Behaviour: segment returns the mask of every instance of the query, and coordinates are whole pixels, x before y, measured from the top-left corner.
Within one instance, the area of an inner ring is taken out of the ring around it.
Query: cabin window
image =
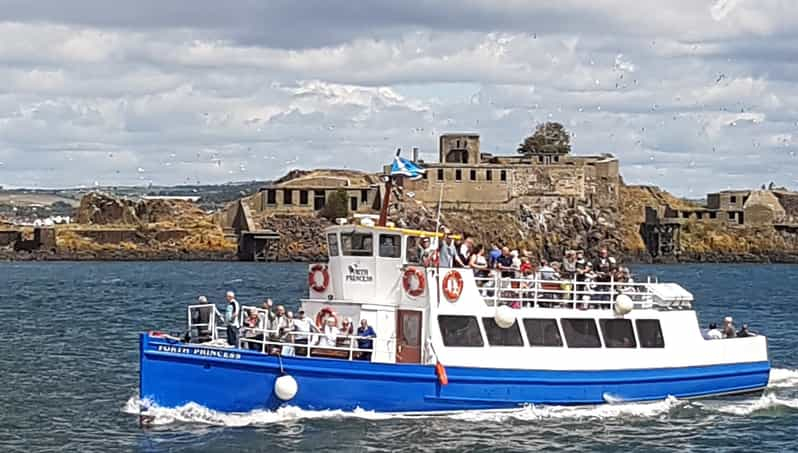
[[[492,181],[492,170],[486,170],[486,180],[488,181]]]
[[[507,179],[507,175],[506,170],[501,170],[500,173],[500,181],[505,182]]]
[[[401,236],[399,235],[380,234],[379,239],[379,257],[396,258],[401,258]]]
[[[483,347],[484,343],[481,334],[477,318],[472,316],[463,316],[441,315],[438,318],[439,326],[444,345],[448,347]]]
[[[508,328],[500,328],[492,317],[485,317],[482,318],[488,342],[490,346],[523,346],[523,342],[518,322],[516,322]]]
[[[306,190],[300,190],[299,195],[299,201],[301,205],[307,205],[308,203],[308,191]]]
[[[568,347],[583,348],[601,348],[601,343],[598,334],[597,327],[593,319],[561,319],[563,331]]]
[[[276,204],[276,190],[272,189],[268,189],[267,192],[267,204]]]
[[[329,256],[339,256],[339,251],[337,235],[335,233],[331,233],[327,235],[328,244]]]
[[[285,189],[283,193],[283,203],[287,205],[289,205],[293,204],[293,191],[289,189]]]
[[[546,346],[559,347],[563,346],[562,338],[555,319],[524,319],[524,324],[530,346]]]
[[[635,321],[639,341],[641,348],[664,348],[664,341],[659,320],[651,320],[639,319]]]
[[[599,321],[601,328],[605,346],[608,348],[636,348],[636,343],[631,321],[626,319],[603,319]]]
[[[343,255],[348,256],[373,256],[373,241],[371,233],[341,233],[341,243]]]

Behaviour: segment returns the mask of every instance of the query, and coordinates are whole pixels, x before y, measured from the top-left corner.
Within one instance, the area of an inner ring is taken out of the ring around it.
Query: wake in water
[[[519,409],[495,411],[468,411],[455,413],[420,415],[379,413],[358,409],[351,411],[332,410],[314,411],[288,406],[275,411],[257,410],[245,413],[225,413],[212,410],[195,403],[190,403],[177,408],[163,408],[137,397],[130,397],[122,411],[132,415],[140,415],[140,408],[147,408],[142,414],[152,417],[151,425],[166,425],[179,422],[231,427],[258,426],[312,419],[356,418],[367,420],[384,420],[402,418],[444,417],[456,420],[472,422],[501,422],[511,420],[523,421],[549,419],[606,419],[636,417],[649,418],[668,413],[676,408],[691,407],[701,410],[739,416],[747,416],[756,412],[776,410],[798,410],[798,398],[786,398],[771,392],[760,397],[731,401],[725,400],[690,402],[670,397],[664,400],[649,402],[624,402],[615,400],[608,394],[608,404],[591,406],[540,406],[530,405]],[[782,369],[772,369],[768,389],[798,388],[798,370]]]

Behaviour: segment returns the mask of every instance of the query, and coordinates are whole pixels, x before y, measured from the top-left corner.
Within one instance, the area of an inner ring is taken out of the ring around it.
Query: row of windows
[[[330,233],[327,238],[328,242],[329,256],[337,256],[342,252],[344,256],[359,256],[364,257],[373,256],[373,238],[372,234],[366,233],[340,233],[341,249],[339,252],[339,245],[336,233]],[[385,258],[401,258],[402,244],[402,236],[395,234],[389,234],[383,233],[378,235],[378,256]],[[422,258],[420,245],[421,237],[408,236],[406,243],[406,253],[407,261],[413,263],[422,263]]]
[[[286,189],[280,189],[283,193],[283,204],[288,205],[294,204],[294,198],[293,194],[294,190]],[[266,204],[277,204],[277,189],[266,189]],[[309,205],[309,190],[298,190],[299,194],[299,205]],[[367,203],[368,201],[369,190],[363,188],[360,192],[360,202]],[[326,193],[322,190],[314,190],[314,197],[326,200]],[[357,197],[352,197],[350,205],[353,206],[353,210],[355,210],[358,202]]]
[[[556,319],[538,319],[528,318],[522,319],[529,346],[563,347],[563,335],[568,348],[600,348],[602,344],[595,320],[583,318],[561,319],[562,335]],[[600,319],[601,337],[606,348],[635,348],[639,346],[643,348],[664,348],[664,342],[659,320],[635,319],[634,329],[631,320],[626,319]],[[438,321],[444,345],[456,347],[484,347],[483,339],[477,317],[471,316],[439,315]],[[500,328],[492,317],[484,317],[482,321],[489,346],[524,346],[518,321],[508,328]]]
[[[454,181],[463,181],[464,169],[454,169]],[[477,181],[477,169],[471,169],[467,170],[469,179],[471,181]],[[445,169],[439,168],[436,173],[437,181],[445,181]],[[485,171],[485,181],[493,181],[493,169],[489,169]],[[499,180],[503,182],[507,181],[507,170],[499,170]],[[423,176],[424,179],[428,179],[426,172]]]

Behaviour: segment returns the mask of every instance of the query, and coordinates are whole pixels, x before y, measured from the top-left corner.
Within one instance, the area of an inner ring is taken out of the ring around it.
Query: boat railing
[[[290,330],[286,328],[268,329],[269,312],[257,307],[241,306],[242,320],[238,347],[255,350],[265,353],[288,356],[321,357],[337,358],[351,360],[366,360],[377,354],[393,353],[394,339],[337,334],[332,336],[320,331],[304,331]],[[259,319],[255,326],[246,326],[246,313],[254,310],[258,315]],[[372,348],[360,348],[358,340],[371,341]]]
[[[676,304],[657,299],[652,291],[652,282],[640,283],[617,280],[611,277],[607,280],[597,281],[598,280],[556,279],[545,278],[540,274],[532,274],[527,278],[501,277],[499,271],[495,271],[491,276],[474,278],[481,296],[489,306],[508,305],[515,308],[528,307],[585,309],[589,308],[612,309],[621,294],[628,296],[636,308],[656,308],[675,309],[693,308],[691,304],[681,301]]]
[[[187,306],[188,331],[190,336],[200,342],[217,340],[219,337],[219,331],[224,329],[224,319],[215,304],[196,304]]]

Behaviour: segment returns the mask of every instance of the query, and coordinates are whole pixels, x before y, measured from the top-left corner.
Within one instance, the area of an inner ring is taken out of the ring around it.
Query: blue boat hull
[[[382,412],[439,412],[513,408],[528,404],[573,405],[606,403],[608,399],[627,401],[661,400],[667,397],[688,398],[752,392],[766,388],[771,367],[768,361],[698,367],[596,371],[508,370],[454,367],[446,367],[449,384],[441,385],[432,365],[389,364],[317,358],[276,357],[245,350],[221,350],[175,342],[142,334],[140,338],[140,396],[162,407],[175,407],[194,402],[211,409],[227,412],[245,412],[257,409],[274,409],[286,405],[315,410],[333,409],[352,410],[357,408]],[[291,375],[298,384],[297,394],[291,401],[283,402],[274,395],[274,381],[283,373]]]

